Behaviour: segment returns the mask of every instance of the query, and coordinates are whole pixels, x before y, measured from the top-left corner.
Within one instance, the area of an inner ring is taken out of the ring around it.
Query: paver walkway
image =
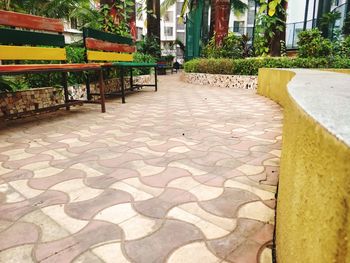
[[[63,111],[39,117],[35,120],[22,120],[0,131],[0,262],[145,262],[233,262],[237,263],[270,262],[274,220],[275,194],[281,143],[281,110],[276,104],[247,90],[217,88],[189,85],[177,80],[178,75],[161,77],[158,94],[148,89],[128,96],[126,105],[120,104],[120,99],[108,102],[106,115],[98,112],[98,105],[86,106],[67,112]]]

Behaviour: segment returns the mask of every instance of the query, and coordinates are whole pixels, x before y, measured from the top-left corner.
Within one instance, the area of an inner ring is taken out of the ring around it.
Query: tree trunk
[[[331,1],[329,0],[319,0],[319,3],[317,15],[317,24],[318,28],[322,31],[322,35],[325,37],[328,37],[329,29],[327,25],[321,25],[323,15],[330,12],[331,6]]]
[[[274,30],[275,34],[271,39],[270,44],[270,55],[273,56],[280,56],[281,54],[281,41],[285,42],[286,32],[286,28],[285,24],[286,20],[286,17],[285,13],[279,12],[278,13],[277,11],[276,16],[283,21],[285,22],[283,23],[278,23],[278,25],[283,27],[284,29],[282,32],[276,29]],[[281,4],[285,11],[287,8],[287,2],[286,0],[282,0]]]
[[[160,47],[160,0],[146,0],[147,2],[147,37],[152,38],[156,38],[159,45]]]
[[[230,1],[228,0],[216,0],[215,21],[215,30],[214,28],[215,34],[215,40],[216,46],[221,46],[223,39],[227,36],[229,27],[230,7]]]
[[[137,38],[136,20],[136,2],[135,0],[133,1],[134,3],[133,11],[130,15],[130,22],[129,20],[130,32],[131,36],[135,42]]]

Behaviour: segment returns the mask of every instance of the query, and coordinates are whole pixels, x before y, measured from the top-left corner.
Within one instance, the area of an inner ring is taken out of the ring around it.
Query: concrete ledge
[[[215,87],[230,88],[253,89],[257,89],[257,81],[258,77],[256,76],[229,75],[217,74],[195,73],[189,73],[183,72],[182,80],[188,83],[202,85],[209,85]]]
[[[350,75],[325,71],[305,70],[261,69],[259,72],[258,93],[274,100],[284,107],[283,143],[282,152],[277,211],[276,236],[277,261],[285,263],[307,262],[350,262],[350,129],[350,115],[349,111],[350,99]]]

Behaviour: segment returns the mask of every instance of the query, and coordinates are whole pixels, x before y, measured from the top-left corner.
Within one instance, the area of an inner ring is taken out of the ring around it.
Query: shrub
[[[194,73],[224,74],[231,75],[257,75],[259,68],[350,68],[350,58],[336,58],[332,59],[322,58],[249,58],[247,59],[196,59],[186,62],[184,66],[185,72]]]
[[[204,48],[202,53],[204,57],[209,58],[242,58],[244,54],[244,41],[242,37],[243,36],[238,36],[233,33],[229,33],[223,40],[222,45],[221,47],[216,47],[215,42],[215,35]]]
[[[133,58],[134,62],[140,62],[151,63],[155,63],[156,61],[156,59],[152,56],[148,54],[138,53],[140,52],[135,52]],[[139,68],[141,69],[136,69],[132,72],[134,72],[134,75],[145,75],[150,73],[151,69],[149,68]]]
[[[330,40],[326,39],[322,36],[320,31],[317,29],[313,29],[311,30],[303,31],[299,33],[298,38],[299,38],[298,45],[299,49],[298,52],[298,56],[304,58],[314,58],[327,57],[331,55],[332,53],[332,44]]]
[[[348,58],[350,58],[350,35],[346,37],[345,38],[342,42],[342,50],[343,54],[341,54]]]
[[[158,43],[157,38],[153,37],[149,37],[145,36],[142,40],[137,42],[136,44],[137,48],[137,51],[141,53],[150,55],[157,58],[161,56],[161,49]]]

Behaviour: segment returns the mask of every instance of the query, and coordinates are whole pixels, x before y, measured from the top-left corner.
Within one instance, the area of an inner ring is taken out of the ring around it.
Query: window
[[[172,22],[173,20],[173,11],[167,11],[164,16],[164,21],[167,22]]]
[[[76,18],[71,18],[70,23],[71,29],[77,29],[78,27],[78,23]]]
[[[164,27],[164,35],[167,36],[173,36],[173,27]]]
[[[137,27],[137,39],[139,40],[143,39],[142,38],[143,29],[141,27]]]
[[[241,34],[244,34],[244,21],[234,21],[233,30],[233,32]]]

